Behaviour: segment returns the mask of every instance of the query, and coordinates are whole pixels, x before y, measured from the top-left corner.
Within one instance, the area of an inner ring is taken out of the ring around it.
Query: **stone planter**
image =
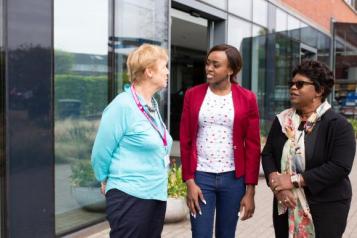
[[[103,194],[101,194],[100,189],[99,187],[72,187],[72,195],[80,206],[84,209],[91,212],[105,212],[106,203],[105,202],[105,198]]]
[[[185,198],[181,197],[179,198],[168,198],[167,203],[167,205],[165,217],[165,223],[170,223],[182,221],[182,220],[187,219],[189,211],[187,207]]]

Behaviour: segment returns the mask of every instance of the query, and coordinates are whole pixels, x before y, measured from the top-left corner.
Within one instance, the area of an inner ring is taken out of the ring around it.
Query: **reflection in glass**
[[[301,26],[301,42],[315,48],[317,48],[317,43],[318,39],[319,31],[318,31],[314,28],[303,23]]]
[[[300,21],[296,18],[290,15],[288,15],[288,26],[287,26],[289,38],[290,37],[294,39],[299,41],[300,39]]]
[[[275,81],[273,93],[271,100],[271,104],[272,112],[275,114],[282,111],[290,106],[289,98],[289,94],[288,81],[290,80],[291,76],[292,69],[299,63],[300,59],[300,43],[290,38],[285,35],[280,34],[276,34],[275,37]]]
[[[260,121],[261,130],[261,134],[265,137],[267,134],[265,128],[265,109],[269,109],[265,107],[266,103],[266,94],[265,96],[266,88],[266,41],[267,29],[254,25],[253,28],[252,46],[251,69],[252,90],[255,94],[256,92],[261,122]]]
[[[326,35],[323,33],[319,32],[318,35],[317,55],[317,59],[322,62],[323,62],[328,65],[330,65],[330,49],[331,41],[330,37]]]
[[[253,3],[253,22],[261,25],[265,27],[267,27],[267,23],[268,7],[268,3],[264,0],[254,0]]]
[[[228,44],[232,45],[238,48],[240,51],[244,60],[249,62],[251,53],[250,47],[252,24],[243,20],[237,18],[233,16],[228,16]],[[244,86],[250,88],[250,67],[243,67],[241,72],[238,76],[238,82]],[[249,80],[243,80],[242,82],[242,77]]]
[[[282,10],[278,8],[276,8],[276,27],[275,31],[278,32],[284,33],[287,29],[287,13]]]
[[[229,31],[228,38],[228,44],[230,44],[238,48],[239,49],[241,49],[241,45],[243,38],[249,37],[251,36],[251,32],[252,24],[243,20],[240,19],[233,16],[229,16],[228,19],[228,33]]]
[[[357,119],[357,34],[356,30],[357,28],[357,24],[347,23],[334,23],[334,27],[335,54],[335,92],[336,108],[340,113],[349,118],[353,119]]]
[[[252,0],[228,0],[228,11],[241,17],[245,18],[249,20],[252,20]],[[229,34],[228,35],[229,37]]]
[[[55,71],[55,97],[54,101],[55,115],[54,127],[55,133],[55,216],[56,234],[59,235],[103,219],[105,204],[104,196],[100,194],[99,183],[95,180],[90,163],[91,149],[96,133],[101,114],[108,102],[107,49],[108,40],[108,1],[86,0],[73,1],[69,0],[55,0],[54,5],[54,39],[55,51],[54,55]]]
[[[113,45],[115,49],[115,58],[116,60],[115,73],[117,93],[122,92],[129,84],[127,73],[126,63],[127,55],[134,49],[144,43],[156,44],[166,48],[168,47],[168,1],[154,0],[115,0],[115,16],[114,23],[115,29],[114,36],[111,37]],[[159,103],[160,111],[165,123],[167,119],[167,106],[165,105],[167,102],[167,88],[158,93],[155,97]],[[140,15],[140,21],[138,18]]]

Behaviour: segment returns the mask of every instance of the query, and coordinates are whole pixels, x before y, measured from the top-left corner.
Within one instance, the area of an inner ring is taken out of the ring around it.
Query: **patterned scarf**
[[[277,115],[282,128],[282,132],[286,135],[288,139],[284,146],[281,161],[281,172],[291,174],[301,173],[305,171],[305,134],[311,133],[315,126],[316,122],[320,120],[322,115],[332,106],[325,100],[308,119],[304,126],[304,130],[298,130],[301,121],[299,116],[294,108],[287,109]],[[292,191],[296,199],[297,203],[296,207],[293,209],[288,209],[284,204],[278,203],[278,214],[280,215],[288,211],[289,234],[289,238],[314,238],[315,234],[313,221],[303,188],[293,188]]]

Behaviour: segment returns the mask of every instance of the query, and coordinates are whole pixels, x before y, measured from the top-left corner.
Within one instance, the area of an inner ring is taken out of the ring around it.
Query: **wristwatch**
[[[291,182],[295,188],[299,188],[300,186],[300,174],[295,174],[291,176]]]

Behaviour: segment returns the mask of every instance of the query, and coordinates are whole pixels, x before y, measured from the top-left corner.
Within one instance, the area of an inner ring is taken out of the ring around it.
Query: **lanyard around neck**
[[[140,102],[138,98],[133,84],[132,84],[130,89],[131,89],[132,94],[135,102],[138,107],[140,110],[142,112],[153,127],[159,134],[162,139],[163,143],[166,148],[167,144],[167,140],[166,129],[164,124],[161,119],[160,121],[162,125],[164,130],[163,135],[160,131],[160,130],[147,113],[144,109],[144,108]]]

